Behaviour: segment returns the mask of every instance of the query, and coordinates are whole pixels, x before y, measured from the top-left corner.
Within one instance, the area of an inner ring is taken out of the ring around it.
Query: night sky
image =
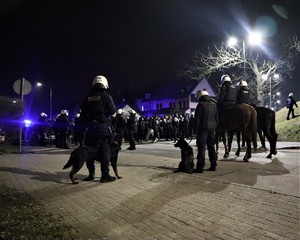
[[[0,26],[1,32],[0,59],[1,63],[0,74],[1,84],[0,95],[15,96],[12,85],[17,79],[24,78],[34,84],[39,81],[53,88],[53,114],[60,110],[68,103],[81,100],[91,85],[93,77],[99,74],[106,76],[109,82],[111,94],[136,84],[140,85],[155,81],[160,81],[176,77],[180,72],[184,64],[191,60],[191,55],[198,49],[205,51],[210,44],[224,42],[229,35],[246,36],[248,28],[253,28],[259,17],[267,16],[272,18],[276,26],[268,41],[280,41],[289,34],[299,29],[300,17],[300,1],[294,0],[271,1],[267,0],[216,0],[212,1],[202,0],[110,0],[106,1],[82,0],[44,0],[2,0],[0,4]],[[49,113],[49,89],[34,87],[31,93],[25,97],[30,104],[30,111],[35,113],[42,111]],[[272,8],[272,4],[277,4],[282,8]],[[300,79],[299,69],[295,72]],[[295,81],[290,87],[296,86]]]

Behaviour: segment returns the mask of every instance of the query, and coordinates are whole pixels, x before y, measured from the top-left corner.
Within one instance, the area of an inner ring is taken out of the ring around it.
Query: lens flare
[[[275,21],[271,18],[267,16],[262,16],[258,18],[257,17],[255,29],[260,32],[263,36],[264,37],[271,37],[275,35],[277,31],[277,25]]]

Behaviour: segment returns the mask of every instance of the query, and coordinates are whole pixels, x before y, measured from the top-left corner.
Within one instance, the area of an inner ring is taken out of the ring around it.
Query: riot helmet
[[[93,85],[94,85],[98,83],[102,85],[104,89],[108,89],[109,85],[108,87],[108,82],[106,78],[107,77],[101,76],[103,75],[100,75],[96,76],[93,80]]]
[[[221,80],[222,84],[225,82],[231,82],[231,77],[230,79],[229,75],[225,74],[221,76]]]

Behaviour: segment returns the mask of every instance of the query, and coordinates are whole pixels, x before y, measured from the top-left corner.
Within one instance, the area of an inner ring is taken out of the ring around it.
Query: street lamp
[[[262,37],[261,39],[261,34],[257,32],[253,32],[252,34],[251,32],[248,38],[248,43],[252,45],[256,45],[261,43]],[[246,44],[244,40],[242,40],[242,45],[243,63],[243,67],[244,81],[246,81]],[[227,42],[227,43],[229,47],[233,47],[237,45],[238,41],[238,39],[234,37],[230,37]]]
[[[277,98],[280,97],[280,92],[276,92],[276,94],[274,94],[275,104],[275,109],[274,107],[275,112],[277,109],[277,105],[281,103],[281,101]]]
[[[52,87],[45,85],[40,82],[37,82],[37,85],[38,87],[45,86],[49,88],[49,92],[50,102],[50,115],[49,113],[50,117],[50,122],[52,119]]]
[[[266,81],[267,80],[269,79],[269,108],[272,109],[272,79],[276,79],[275,80],[279,78],[279,74],[276,74],[276,73],[272,76],[267,75],[269,74],[263,74],[262,76],[262,80]],[[279,96],[281,94],[279,93],[275,93]],[[275,94],[274,97],[275,99]]]

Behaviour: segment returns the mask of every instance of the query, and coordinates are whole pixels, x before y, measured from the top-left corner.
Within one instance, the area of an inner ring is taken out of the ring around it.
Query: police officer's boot
[[[94,178],[95,174],[95,171],[89,171],[89,173],[88,177],[84,178],[83,181],[90,181],[94,180],[95,176]]]

